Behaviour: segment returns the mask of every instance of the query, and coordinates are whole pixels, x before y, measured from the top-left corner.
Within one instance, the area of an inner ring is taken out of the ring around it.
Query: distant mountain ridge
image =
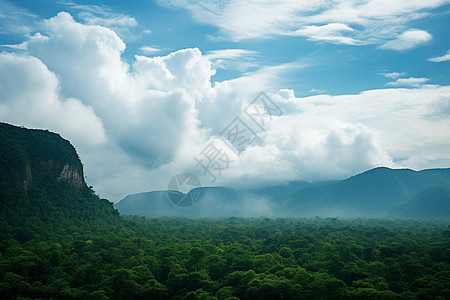
[[[450,218],[450,169],[430,169],[419,171],[415,171],[408,169],[392,169],[384,167],[378,167],[340,181],[333,181],[313,184],[299,181],[292,182],[285,185],[281,185],[249,190],[220,187],[202,187],[201,197],[195,205],[185,208],[180,208],[170,202],[167,191],[152,192],[129,195],[114,206],[123,214],[149,216],[176,215],[193,217],[198,216],[267,216],[312,217],[316,216],[325,217],[386,217],[415,218]]]

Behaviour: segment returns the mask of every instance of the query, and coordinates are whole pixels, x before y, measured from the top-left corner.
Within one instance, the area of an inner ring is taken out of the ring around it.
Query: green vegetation
[[[54,133],[42,130],[31,130],[17,127],[0,122],[0,223],[4,228],[11,226],[15,237],[21,242],[26,240],[34,226],[38,226],[44,231],[51,231],[53,226],[77,225],[100,221],[113,222],[119,218],[118,213],[112,207],[112,203],[104,199],[99,199],[92,189],[86,186],[83,176],[83,167],[73,146],[66,140]],[[40,222],[33,221],[37,218]]]
[[[43,130],[29,130],[0,123],[0,299],[266,299],[450,299],[450,227],[445,219],[431,221],[358,219],[340,220],[333,218],[302,219],[298,218],[274,219],[228,218],[208,219],[121,217],[109,201],[100,198],[84,183],[82,166],[74,147],[58,135]],[[418,195],[410,210],[425,209],[423,204],[429,195],[438,196],[435,203],[447,203],[448,188],[433,187]]]
[[[30,238],[20,241],[15,236],[20,228],[2,226],[0,249],[0,293],[8,298],[27,297],[34,299],[224,299],[450,299],[450,228],[442,222],[316,219],[243,219],[239,218],[205,219],[164,218],[150,219],[134,217],[110,222],[100,222],[82,226],[59,226],[45,231],[37,218],[30,218],[25,226]]]

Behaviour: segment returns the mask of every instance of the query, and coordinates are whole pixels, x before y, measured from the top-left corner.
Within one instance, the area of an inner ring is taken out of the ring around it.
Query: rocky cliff
[[[87,186],[84,180],[83,167],[75,149],[68,140],[63,139],[60,135],[44,130],[28,129],[7,124],[0,122],[0,226],[2,221],[14,226],[26,223],[30,217],[36,217],[46,223],[61,224],[68,220],[84,222],[88,220],[96,221],[114,219],[119,214],[114,209],[111,202],[99,198],[92,189]]]
[[[83,172],[83,168],[75,149],[69,142],[57,134],[43,130],[32,130],[14,126],[0,122],[0,180],[4,183],[12,185],[20,185],[24,190],[28,191],[33,184],[39,184],[43,181],[65,182],[78,189],[85,187]]]

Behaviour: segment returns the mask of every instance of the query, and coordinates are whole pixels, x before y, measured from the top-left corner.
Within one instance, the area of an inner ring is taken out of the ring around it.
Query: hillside
[[[122,214],[146,216],[171,216],[175,215],[184,216],[268,216],[313,217],[317,216],[326,217],[378,217],[389,218],[393,217],[412,218],[450,218],[450,211],[445,201],[440,198],[436,198],[439,194],[424,191],[435,185],[450,189],[450,169],[432,169],[420,171],[415,171],[408,169],[392,169],[381,167],[367,171],[344,180],[318,183],[309,183],[297,181],[282,185],[249,190],[237,190],[221,187],[203,187],[201,195],[197,202],[192,207],[179,207],[173,204],[167,196],[167,192],[161,191],[155,199],[155,192],[131,195],[114,205]],[[420,206],[419,203],[428,203],[431,207],[427,209],[417,209],[413,212],[412,207]]]
[[[118,214],[113,208],[111,203],[105,199],[101,199],[84,183],[83,166],[74,147],[66,140],[57,134],[42,130],[32,130],[18,127],[0,122],[0,221],[5,223],[9,226],[21,226],[30,222],[30,218],[34,217],[47,224],[58,225],[68,222],[96,221],[116,218]]]
[[[403,205],[399,215],[411,217],[419,217],[425,214],[428,216],[435,218],[443,218],[448,217],[450,210],[450,188],[440,185],[433,185],[424,189],[418,193],[409,201]]]
[[[354,216],[365,217],[436,217],[432,214],[427,214],[425,210],[419,214],[411,215],[406,212],[400,213],[408,204],[416,194],[433,185],[439,185],[450,187],[450,169],[432,169],[420,171],[415,171],[408,169],[392,169],[381,167],[370,170],[334,184],[330,184],[319,188],[308,188],[300,190],[291,195],[289,206],[297,207],[297,211],[307,211],[312,214],[334,216],[343,216],[350,217]],[[444,211],[443,215],[450,217],[450,211]]]
[[[268,207],[268,202],[262,197],[229,188],[221,187],[201,187],[192,190],[186,195],[180,192],[170,191],[157,191],[141,193],[129,195],[119,202],[115,204],[115,208],[119,210],[122,215],[135,215],[151,217],[168,216],[205,217],[243,216],[248,217],[254,216],[267,215],[277,207]],[[196,204],[189,206],[180,206],[173,203],[169,197],[170,193],[176,193],[183,197],[193,197]]]

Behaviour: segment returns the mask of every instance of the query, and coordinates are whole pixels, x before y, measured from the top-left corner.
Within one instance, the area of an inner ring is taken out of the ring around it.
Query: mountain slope
[[[399,215],[402,216],[414,218],[419,218],[425,215],[429,217],[436,218],[446,218],[450,217],[450,188],[440,185],[431,185],[418,193],[409,201],[401,206]]]
[[[399,216],[398,211],[415,195],[422,190],[434,184],[439,184],[443,186],[450,187],[450,169],[432,169],[420,171],[415,171],[408,169],[392,169],[379,167],[351,177],[338,183],[326,186],[319,190],[315,191],[314,197],[311,197],[311,191],[308,189],[301,190],[291,196],[292,200],[291,205],[296,206],[294,202],[298,202],[298,207],[312,214],[328,216],[337,216],[386,217]],[[423,217],[434,217],[431,215],[426,215],[425,211],[421,213]],[[302,205],[304,201],[308,201],[308,205]],[[400,216],[407,217],[406,213]]]
[[[408,169],[392,169],[381,167],[367,171],[344,180],[318,183],[310,183],[297,181],[288,184],[249,190],[234,190],[221,187],[210,188],[202,187],[202,195],[197,203],[190,207],[178,207],[170,202],[166,191],[165,197],[156,198],[150,193],[128,196],[115,205],[122,214],[145,215],[149,216],[168,215],[197,216],[278,216],[362,217],[438,217],[429,210],[419,210],[417,214],[412,214],[410,209],[405,209],[409,205],[414,205],[409,202],[421,191],[436,184],[445,188],[450,188],[450,169],[434,169],[419,171],[415,171]],[[426,193],[420,197],[422,203],[426,197],[435,197],[435,193]],[[450,211],[443,209],[442,216],[450,217]],[[444,206],[445,201],[436,201]],[[433,203],[432,198],[428,203]]]
[[[242,216],[257,216],[270,214],[275,208],[275,204],[268,201],[263,197],[232,189],[223,187],[202,187],[191,190],[187,195],[180,192],[170,191],[157,191],[134,194],[127,196],[119,202],[114,205],[123,215],[156,216],[172,216],[179,215],[191,217],[207,216],[208,217],[233,216],[237,215]],[[170,193],[175,193],[180,196],[194,199],[195,204],[187,206],[177,205],[170,198]]]

